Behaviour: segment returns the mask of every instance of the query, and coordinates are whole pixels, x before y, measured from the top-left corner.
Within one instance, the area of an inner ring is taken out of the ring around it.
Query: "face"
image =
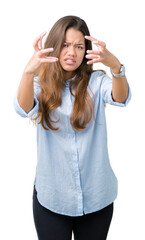
[[[81,64],[83,60],[85,52],[85,42],[84,35],[79,31],[73,28],[71,28],[66,31],[66,35],[64,45],[60,53],[59,60],[62,67],[65,71],[66,77],[66,79],[71,78],[75,75],[77,69]]]

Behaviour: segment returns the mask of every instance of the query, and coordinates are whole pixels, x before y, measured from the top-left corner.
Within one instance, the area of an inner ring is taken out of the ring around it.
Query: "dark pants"
[[[71,240],[72,238],[72,232],[73,230],[75,240],[106,240],[113,213],[113,203],[103,209],[99,211],[88,214],[81,216],[74,217],[70,216],[67,216],[55,213],[47,209],[40,204],[37,199],[37,192],[35,188],[34,187],[33,198],[33,211],[34,221],[38,237],[39,240]]]

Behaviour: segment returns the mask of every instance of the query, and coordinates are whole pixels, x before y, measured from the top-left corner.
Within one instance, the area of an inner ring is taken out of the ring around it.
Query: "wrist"
[[[111,70],[111,73],[113,77],[115,77],[115,78],[122,78],[122,77],[125,77],[125,66],[123,64],[121,64],[121,67],[119,73],[115,73],[114,71],[116,71],[114,70],[112,71],[112,69],[110,69]],[[117,70],[117,69],[116,70]]]
[[[119,62],[109,69],[113,72],[113,73],[118,74],[120,73],[121,65],[122,64],[118,61]]]
[[[31,69],[30,67],[26,66],[24,70],[24,74],[33,75],[34,75],[34,73]]]

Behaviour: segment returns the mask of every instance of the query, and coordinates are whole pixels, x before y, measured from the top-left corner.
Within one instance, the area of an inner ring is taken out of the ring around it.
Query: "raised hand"
[[[85,39],[92,41],[93,44],[97,46],[98,49],[96,50],[87,50],[87,55],[85,57],[90,60],[86,63],[89,64],[91,64],[100,62],[109,67],[112,69],[114,69],[118,67],[120,68],[120,64],[121,65],[119,61],[112,53],[107,50],[106,45],[105,43],[94,38],[90,36],[85,36]]]
[[[46,63],[52,63],[58,61],[58,58],[56,57],[51,57],[44,55],[47,54],[50,52],[53,52],[54,50],[53,48],[49,48],[45,49],[42,48],[42,40],[44,36],[45,36],[47,32],[43,32],[45,33],[40,34],[40,36],[36,38],[33,44],[34,49],[34,53],[30,60],[29,61],[25,69],[26,72],[33,73],[33,74],[37,71],[41,64]]]

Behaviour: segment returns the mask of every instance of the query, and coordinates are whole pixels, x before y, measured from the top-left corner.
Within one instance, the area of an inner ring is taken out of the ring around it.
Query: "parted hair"
[[[47,130],[51,129],[55,131],[59,129],[59,127],[54,127],[52,123],[60,121],[58,120],[56,121],[52,120],[51,115],[55,110],[55,109],[61,105],[62,101],[61,93],[64,86],[65,80],[64,75],[64,71],[59,61],[52,63],[43,63],[40,67],[37,75],[39,78],[39,82],[41,89],[39,97],[39,111],[35,121],[39,115],[39,120],[38,124],[41,124],[44,129]],[[84,55],[83,60],[81,64],[78,68],[75,76],[70,82],[69,88],[71,93],[74,98],[74,102],[71,114],[70,121],[73,129],[77,131],[81,131],[85,129],[87,124],[91,119],[94,114],[94,104],[90,95],[87,89],[91,74],[93,71],[92,65],[86,64],[87,60]],[[46,39],[44,44],[44,48],[54,48],[53,52],[47,54],[47,56],[54,56],[59,58],[60,53],[65,41],[66,32],[69,28],[73,28],[80,31],[84,35],[91,35],[87,26],[84,20],[76,16],[65,16],[58,20],[54,25],[50,31]],[[85,45],[86,49],[92,50],[92,42],[85,39]]]

